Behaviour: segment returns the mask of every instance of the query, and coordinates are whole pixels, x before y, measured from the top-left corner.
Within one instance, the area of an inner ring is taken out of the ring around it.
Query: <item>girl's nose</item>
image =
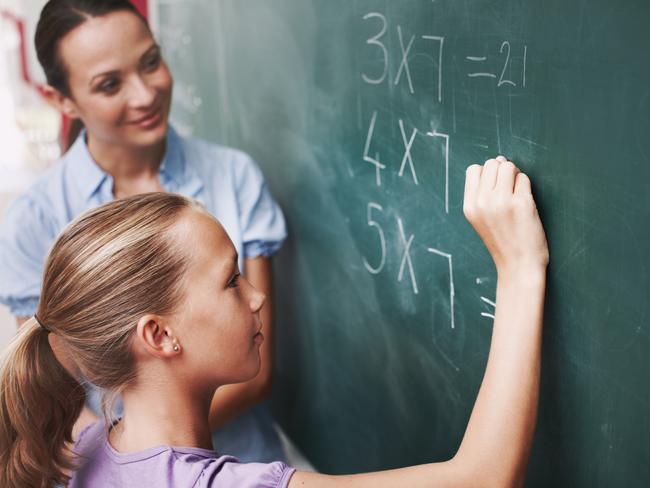
[[[266,300],[266,295],[251,285],[251,293],[250,304],[251,310],[255,313],[259,312],[263,306]]]

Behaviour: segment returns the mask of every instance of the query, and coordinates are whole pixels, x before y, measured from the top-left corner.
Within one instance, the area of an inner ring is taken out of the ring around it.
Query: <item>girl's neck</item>
[[[87,139],[88,149],[93,159],[101,169],[112,177],[114,182],[113,193],[115,197],[119,198],[152,191],[163,191],[158,178],[159,170],[166,148],[166,139],[162,140],[153,146],[142,148],[136,148],[119,145],[106,144],[88,134]]]
[[[167,384],[165,389],[150,387],[145,390],[135,388],[122,394],[124,409],[122,420],[116,424],[109,434],[109,442],[119,453],[135,452],[162,445],[212,449],[212,439],[208,420],[211,395],[204,395],[204,399],[190,395],[181,388],[171,390]]]

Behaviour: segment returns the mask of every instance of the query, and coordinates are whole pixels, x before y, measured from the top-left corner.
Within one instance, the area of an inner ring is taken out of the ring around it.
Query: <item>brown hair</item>
[[[59,44],[63,37],[90,18],[102,16],[112,12],[121,11],[131,12],[140,18],[148,29],[148,24],[146,20],[129,0],[49,0],[42,9],[35,33],[35,46],[38,60],[44,71],[48,84],[56,89],[65,96],[72,97],[68,81],[68,73],[65,65],[59,53]],[[84,127],[83,122],[78,119],[72,119],[63,143],[63,150],[68,150]]]
[[[148,28],[147,20],[141,15],[132,3],[127,0],[49,0],[42,9],[35,33],[35,46],[38,59],[44,71],[47,83],[58,90],[66,96],[71,96],[68,81],[68,74],[64,63],[59,54],[59,43],[64,36],[90,18],[102,16],[112,12],[121,11],[128,11],[138,16]]]
[[[70,481],[64,470],[74,469],[73,457],[65,445],[71,442],[72,428],[84,404],[84,391],[78,378],[73,378],[55,358],[48,339],[48,331],[52,333],[83,376],[96,385],[116,395],[134,380],[136,373],[131,345],[138,318],[147,313],[166,315],[173,312],[183,297],[184,277],[188,260],[173,230],[184,211],[192,209],[203,211],[199,204],[179,195],[163,193],[149,193],[111,202],[88,212],[74,220],[57,239],[47,259],[37,314],[39,322],[34,318],[26,322],[2,356],[0,364],[0,487],[41,487]]]

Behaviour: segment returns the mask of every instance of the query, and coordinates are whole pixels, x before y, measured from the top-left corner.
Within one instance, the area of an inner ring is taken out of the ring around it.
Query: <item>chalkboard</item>
[[[543,368],[539,419],[526,487],[650,487],[650,324],[648,319],[650,223],[650,68],[646,52],[650,43],[650,5],[644,0],[532,0],[227,0],[159,1],[155,7],[159,37],[176,80],[173,119],[179,131],[245,149],[258,161],[287,216],[290,237],[276,260],[277,355],[273,407],[276,418],[316,467],[328,473],[349,473],[448,459],[458,447],[484,372],[491,334],[496,274],[487,252],[461,214],[465,167],[497,154],[506,154],[531,176],[551,249],[543,351]]]

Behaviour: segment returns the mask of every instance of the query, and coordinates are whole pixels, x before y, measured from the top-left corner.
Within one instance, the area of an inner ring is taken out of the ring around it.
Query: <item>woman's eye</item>
[[[238,273],[234,275],[228,283],[227,287],[229,288],[233,288],[238,286],[238,279],[240,275],[240,273]]]
[[[99,90],[105,93],[113,93],[117,90],[119,86],[119,82],[117,80],[113,79],[108,79],[100,84],[98,87]]]
[[[159,53],[155,53],[155,54],[151,56],[146,60],[145,65],[145,69],[150,70],[154,70],[159,66],[161,59],[161,57]]]

